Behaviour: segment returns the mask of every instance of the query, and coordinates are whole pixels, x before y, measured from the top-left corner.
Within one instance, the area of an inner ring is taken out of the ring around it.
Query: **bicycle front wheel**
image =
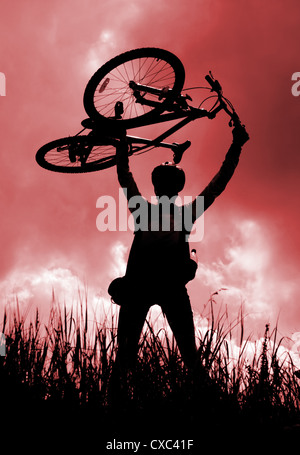
[[[169,103],[180,93],[183,87],[185,76],[184,68],[178,57],[166,50],[155,48],[140,48],[123,53],[112,59],[98,69],[87,84],[84,94],[84,106],[88,115],[95,120],[107,120],[122,123],[124,127],[129,128],[140,126],[155,113],[164,111]],[[142,89],[136,90],[137,84],[151,89]],[[115,113],[121,108],[119,119]]]
[[[65,173],[82,173],[96,171],[108,168],[116,164],[116,142],[112,139],[97,139],[91,135],[86,136],[77,136],[58,139],[46,144],[39,149],[36,154],[36,160],[39,165],[44,168],[51,171]]]

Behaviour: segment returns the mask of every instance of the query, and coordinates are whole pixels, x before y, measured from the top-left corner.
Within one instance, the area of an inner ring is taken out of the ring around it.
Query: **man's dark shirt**
[[[134,238],[130,252],[125,276],[141,286],[151,286],[152,284],[161,289],[167,287],[172,281],[172,286],[184,284],[185,267],[189,258],[189,245],[186,239],[190,232],[193,224],[202,213],[197,213],[197,197],[190,203],[180,207],[172,203],[167,214],[165,209],[159,218],[160,223],[163,216],[169,218],[170,230],[153,230],[153,220],[150,215],[156,212],[151,204],[143,198],[143,203],[147,208],[149,229],[145,230],[138,229],[137,218],[135,222],[136,228]],[[237,141],[233,140],[219,171],[199,195],[204,197],[204,212],[224,190],[227,184],[233,175],[238,164],[242,146]],[[127,147],[117,147],[117,171],[119,183],[125,191],[128,201],[133,197],[142,198],[129,167]],[[186,227],[183,219],[185,213],[191,221],[190,226]],[[136,207],[130,207],[131,211],[134,217]],[[178,223],[182,225],[178,231]]]

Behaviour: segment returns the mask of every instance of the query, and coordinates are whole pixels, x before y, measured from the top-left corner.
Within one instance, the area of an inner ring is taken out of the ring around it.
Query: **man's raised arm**
[[[210,206],[219,195],[223,192],[234,173],[239,161],[239,159],[243,145],[249,140],[249,136],[244,126],[239,125],[234,128],[232,132],[233,136],[233,141],[228,151],[219,171],[203,191],[198,195],[204,197],[204,211]],[[196,199],[193,203],[193,221],[194,223],[201,214],[196,212]]]
[[[120,185],[126,191],[125,193],[128,200],[134,196],[141,196],[135,181],[129,168],[128,148],[128,144],[124,141],[120,141],[116,148],[116,158],[117,174]]]

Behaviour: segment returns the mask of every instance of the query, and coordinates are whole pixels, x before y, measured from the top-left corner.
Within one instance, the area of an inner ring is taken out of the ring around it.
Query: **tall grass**
[[[39,312],[29,321],[20,313],[18,305],[13,312],[4,311],[2,330],[6,337],[6,356],[0,358],[0,391],[2,407],[45,405],[51,404],[58,409],[95,409],[105,419],[124,419],[124,412],[130,408],[139,416],[144,412],[155,416],[156,421],[166,417],[182,421],[197,428],[205,423],[217,428],[232,425],[274,426],[281,429],[290,428],[298,423],[299,413],[299,381],[295,375],[295,366],[288,352],[282,349],[282,340],[277,339],[277,327],[271,332],[267,323],[263,339],[255,343],[248,338],[244,339],[244,320],[242,314],[234,324],[230,323],[226,314],[215,317],[212,304],[210,312],[210,326],[204,330],[197,330],[198,354],[198,367],[192,372],[185,369],[175,342],[165,326],[155,333],[152,323],[147,322],[140,341],[140,348],[136,370],[126,377],[126,400],[121,402],[111,387],[117,347],[117,319],[113,317],[91,322],[88,315],[88,302],[81,302],[76,311],[53,302],[47,324],[41,324]],[[239,331],[239,339],[233,343],[233,331]]]

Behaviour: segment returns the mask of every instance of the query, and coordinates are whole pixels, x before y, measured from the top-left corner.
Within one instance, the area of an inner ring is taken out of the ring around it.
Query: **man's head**
[[[178,195],[179,192],[183,189],[185,182],[185,174],[183,170],[178,166],[170,162],[166,162],[154,168],[152,175],[152,183],[153,183],[156,196],[160,197],[163,196],[167,196],[171,198]]]

